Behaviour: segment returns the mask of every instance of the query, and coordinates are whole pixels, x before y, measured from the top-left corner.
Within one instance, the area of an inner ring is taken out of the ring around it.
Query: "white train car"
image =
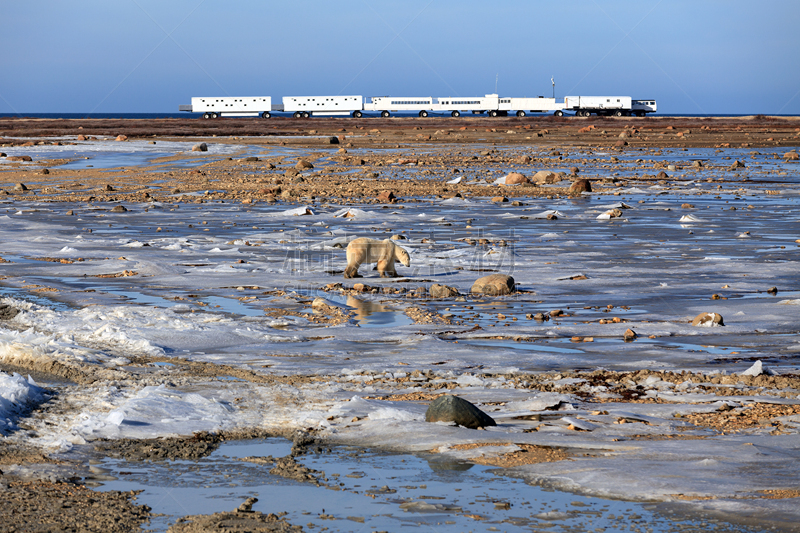
[[[360,114],[363,109],[364,101],[363,97],[359,95],[350,95],[348,96],[310,96],[304,97],[300,96],[286,97],[282,98],[284,112],[293,113],[294,118],[298,118],[303,117],[307,118],[313,115],[342,116],[352,115],[360,117]]]
[[[500,99],[497,94],[489,94],[482,97],[446,97],[438,98],[438,106],[433,110],[445,112],[450,111],[451,117],[460,117],[462,111],[469,111],[476,113],[488,112],[494,116],[499,116],[491,112],[498,111]]]
[[[632,105],[632,101],[631,97],[621,96],[567,96],[564,102],[564,109],[575,111],[577,116],[589,116],[593,113],[600,115],[606,115],[623,116],[630,113]]]
[[[540,113],[553,112],[562,110],[564,106],[564,102],[559,102],[554,98],[536,97],[538,98],[521,97],[506,99],[511,101],[506,104],[501,103],[500,109],[509,112],[515,112],[516,116],[521,117],[526,116],[527,112],[534,113]]]
[[[272,110],[271,96],[265,97],[192,97],[190,106],[180,105],[180,111],[199,112],[203,113],[203,119],[217,118],[223,116],[261,116],[268,119]]]
[[[389,117],[394,112],[411,112],[418,111],[419,117],[427,117],[430,111],[433,111],[436,105],[433,97],[394,97],[384,96],[378,97],[372,96],[369,103],[365,101],[363,111],[378,111],[383,118]]]

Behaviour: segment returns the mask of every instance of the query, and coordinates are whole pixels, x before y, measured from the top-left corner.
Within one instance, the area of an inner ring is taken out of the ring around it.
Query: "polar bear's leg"
[[[346,251],[347,265],[344,272],[344,277],[345,279],[361,277],[358,273],[359,266],[363,263],[366,258],[366,251],[364,247],[356,246],[348,246]]]
[[[351,278],[358,278],[363,277],[357,273],[358,269],[360,265],[356,264],[350,265],[349,263],[344,272],[344,278],[350,279]]]
[[[394,263],[394,259],[380,259],[378,262],[377,267],[381,277],[399,277],[395,269]]]

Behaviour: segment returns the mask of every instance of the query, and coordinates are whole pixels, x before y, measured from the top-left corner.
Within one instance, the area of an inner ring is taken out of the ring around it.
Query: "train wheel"
[[[646,115],[645,111],[639,110],[641,111],[637,111],[636,116],[640,117],[644,117]]]
[[[356,118],[362,118],[363,114],[361,111],[357,110],[353,112],[353,117]]]
[[[222,115],[218,113],[211,113],[212,118],[214,118],[215,119],[220,117]]]
[[[202,118],[205,119],[209,119],[211,118],[211,114],[207,112],[203,114]]]
[[[491,117],[496,117],[498,116],[498,112],[495,110],[492,110],[488,112]]]
[[[294,118],[302,118],[303,115],[302,112],[298,111],[296,111],[293,115]]]
[[[519,117],[525,117],[526,115],[525,111],[521,110],[519,111],[517,111],[516,116]]]
[[[558,110],[554,112],[554,115],[558,117],[562,117],[563,115],[563,111],[559,110]]]
[[[424,118],[428,117],[428,111],[424,110],[419,112],[419,117]]]
[[[623,116],[623,112],[621,110],[617,110],[614,114],[615,117],[621,117]]]
[[[452,111],[451,116],[457,118],[458,116],[459,118],[461,114],[460,111],[455,110],[457,111]]]
[[[303,118],[308,118],[312,115],[308,112],[303,112],[302,115]]]
[[[381,112],[381,117],[386,118],[390,117],[390,112],[385,110]]]
[[[265,111],[261,115],[262,118],[267,119],[271,117],[271,115],[270,113]]]

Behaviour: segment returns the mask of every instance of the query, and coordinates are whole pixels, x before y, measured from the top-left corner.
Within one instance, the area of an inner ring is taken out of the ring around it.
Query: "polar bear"
[[[377,262],[377,267],[381,277],[397,277],[398,275],[395,269],[395,262],[399,261],[406,267],[410,266],[410,258],[408,252],[390,239],[381,240],[363,237],[355,239],[349,243],[346,250],[347,266],[344,272],[344,278],[351,278],[360,277],[357,272],[360,264]]]

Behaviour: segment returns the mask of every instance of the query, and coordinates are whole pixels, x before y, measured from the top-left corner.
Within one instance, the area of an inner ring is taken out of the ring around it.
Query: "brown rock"
[[[429,293],[432,298],[447,298],[451,297],[458,296],[459,292],[457,288],[439,284],[432,284],[429,290]]]
[[[206,143],[200,143],[193,146],[192,149],[193,152],[204,152],[208,151],[208,148]]]
[[[733,162],[730,168],[730,169],[745,168],[745,164],[742,162],[738,160],[737,160]]]
[[[115,140],[118,141],[127,141],[128,139],[129,138],[125,135],[120,134],[120,135],[117,136]]]
[[[509,294],[515,290],[515,281],[513,277],[502,274],[494,274],[482,277],[475,281],[470,292],[473,294],[484,294],[494,296]]]
[[[503,196],[496,196],[498,197],[493,197],[491,200],[491,202],[495,203],[499,203],[508,202],[509,201],[507,197]]]
[[[85,141],[88,139],[82,134],[81,134],[77,136],[77,140],[80,141]]]
[[[303,170],[309,169],[313,169],[314,167],[312,163],[304,159],[300,159],[295,166],[295,169],[302,171]]]
[[[520,157],[515,160],[515,163],[520,164],[526,164],[531,163],[532,159],[530,156],[525,155],[525,156]]]
[[[331,136],[326,138],[325,143],[328,144],[334,145],[338,145],[340,142],[339,138],[335,136]]]
[[[628,145],[627,141],[623,140],[619,140],[615,143],[615,147],[623,147]]]
[[[26,191],[28,190],[27,186],[23,183],[18,183],[14,186],[14,190],[21,191]]]
[[[392,191],[382,191],[382,192],[378,194],[377,198],[382,202],[394,203],[395,202],[397,198]]]
[[[586,179],[579,179],[571,184],[568,190],[568,194],[573,195],[579,195],[585,192],[592,192],[590,181]]]
[[[25,155],[21,156],[11,156],[7,157],[7,160],[10,161],[27,162],[31,162],[32,160],[31,156]]]
[[[505,185],[515,185],[525,183],[529,183],[528,179],[525,175],[516,172],[512,172],[505,176]]]
[[[532,182],[538,184],[548,184],[557,183],[561,178],[555,172],[544,170],[537,172],[531,179]]]
[[[703,312],[698,315],[693,319],[692,324],[694,326],[705,327],[724,326],[723,317],[717,313],[709,312]]]
[[[111,212],[116,213],[125,212],[129,211],[125,207],[121,205],[117,205],[111,209]]]
[[[41,174],[45,175],[49,175],[50,173],[49,169],[45,168],[43,170],[42,168]]]
[[[788,161],[795,161],[800,160],[800,155],[795,151],[789,151],[784,154],[782,157]]]
[[[630,341],[635,340],[638,336],[633,330],[629,328],[624,332],[623,337],[624,340],[629,342]]]

